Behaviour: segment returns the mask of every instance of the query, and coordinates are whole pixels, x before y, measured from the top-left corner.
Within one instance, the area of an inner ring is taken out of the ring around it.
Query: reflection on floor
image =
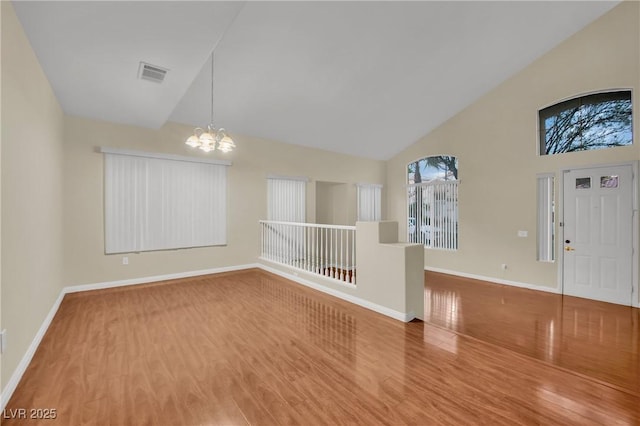
[[[262,271],[249,270],[149,284],[69,294],[65,297],[31,363],[3,413],[2,425],[277,425],[405,425],[640,425],[640,397],[517,353],[513,348],[557,360],[578,356],[586,343],[600,338],[596,328],[576,328],[577,337],[567,340],[560,335],[573,333],[571,325],[543,302],[544,313],[535,314],[538,303],[518,302],[507,292],[497,298],[499,308],[491,304],[494,287],[470,300],[463,293],[464,282],[429,287],[429,317],[441,326],[418,321],[406,324]],[[40,420],[22,409],[55,409],[55,419]],[[493,339],[494,345],[457,333],[454,329]],[[485,305],[484,314],[472,315],[475,305]],[[535,319],[520,314],[527,309]],[[579,325],[584,311],[578,310]]]
[[[425,272],[425,321],[432,324],[517,352],[622,389],[640,396],[640,309],[566,296],[500,285],[437,273]],[[444,347],[455,350],[455,341],[449,341]]]

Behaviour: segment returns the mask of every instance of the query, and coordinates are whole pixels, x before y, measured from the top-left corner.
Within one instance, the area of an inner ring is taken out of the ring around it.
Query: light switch
[[[518,237],[528,237],[528,231],[524,230],[519,230],[518,233]]]

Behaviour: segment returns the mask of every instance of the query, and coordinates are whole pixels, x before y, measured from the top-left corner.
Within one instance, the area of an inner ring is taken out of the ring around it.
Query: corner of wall
[[[1,325],[6,329],[9,343],[1,359],[2,378],[0,385],[4,388],[16,370],[62,290],[62,174],[63,112],[10,2],[1,1],[1,47],[2,65],[1,81],[2,127],[2,154],[0,161],[3,178],[0,183],[1,233],[0,281]],[[24,149],[25,141],[29,141],[30,150]]]

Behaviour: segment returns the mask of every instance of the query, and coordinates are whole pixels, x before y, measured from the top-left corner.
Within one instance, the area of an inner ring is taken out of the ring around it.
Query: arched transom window
[[[548,155],[625,146],[633,143],[632,124],[632,107],[631,90],[598,93],[581,96],[555,104],[539,111],[540,147],[540,155]]]

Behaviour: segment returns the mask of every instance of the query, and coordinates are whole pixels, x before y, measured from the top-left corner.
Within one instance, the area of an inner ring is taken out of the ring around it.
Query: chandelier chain
[[[206,129],[196,127],[192,135],[186,139],[185,144],[193,148],[198,148],[207,153],[217,149],[224,153],[233,151],[236,146],[232,138],[226,132],[223,128],[215,129],[214,124],[214,80],[215,58],[215,51],[218,46],[225,36],[227,31],[238,17],[240,13],[246,5],[246,0],[241,7],[240,7],[231,21],[224,30],[221,36],[215,44],[211,53],[211,85],[210,122]]]
[[[214,120],[214,64],[215,48],[211,56],[211,111],[210,109],[211,115],[211,119],[210,123],[212,127],[213,126]]]

